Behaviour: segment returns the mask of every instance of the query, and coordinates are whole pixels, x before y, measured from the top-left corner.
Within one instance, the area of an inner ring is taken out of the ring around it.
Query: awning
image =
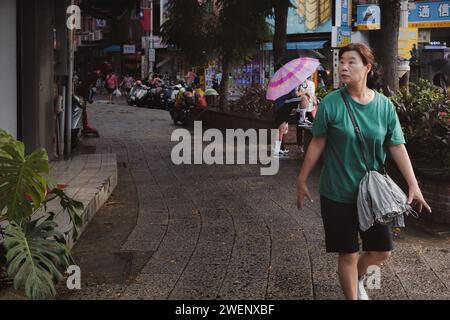
[[[107,47],[103,49],[104,52],[111,53],[120,53],[121,51],[121,45],[114,45]]]
[[[329,40],[318,40],[314,41],[310,41],[292,42],[288,42],[286,46],[288,50],[305,49],[322,49],[328,41]],[[269,42],[264,44],[264,46],[263,50],[267,50],[269,51],[273,50],[273,46],[272,42]]]

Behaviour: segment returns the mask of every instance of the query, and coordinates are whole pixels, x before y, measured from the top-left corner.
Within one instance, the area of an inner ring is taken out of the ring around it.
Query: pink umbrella
[[[315,72],[320,63],[318,59],[303,57],[292,60],[283,66],[275,73],[273,77],[270,81],[268,85],[268,90],[266,95],[266,99],[271,100],[275,100],[280,97],[287,94],[306,80],[310,76]]]

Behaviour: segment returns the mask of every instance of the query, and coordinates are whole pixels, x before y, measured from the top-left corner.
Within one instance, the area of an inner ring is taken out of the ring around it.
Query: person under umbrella
[[[278,157],[285,155],[287,151],[282,144],[283,137],[288,131],[288,119],[293,107],[297,106],[301,101],[306,99],[307,92],[303,91],[298,88],[309,77],[315,72],[320,63],[317,59],[311,58],[299,58],[291,61],[284,65],[277,71],[269,82],[266,97],[269,100],[275,101],[275,127],[279,129],[279,138],[275,142],[275,146],[273,150],[273,156]],[[305,100],[303,103],[306,104]]]

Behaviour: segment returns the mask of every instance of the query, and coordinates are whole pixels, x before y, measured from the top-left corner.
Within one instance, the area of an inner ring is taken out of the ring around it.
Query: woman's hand
[[[298,181],[297,192],[297,205],[298,209],[302,209],[304,202],[304,198],[306,197],[312,202],[313,202],[308,188],[306,182],[304,182],[299,179]]]
[[[422,211],[423,207],[429,212],[431,213],[431,209],[424,199],[424,198],[418,185],[413,169],[408,153],[404,144],[398,145],[389,145],[389,151],[391,155],[398,167],[403,176],[408,184],[409,188],[408,204],[412,206],[418,205],[419,209],[419,213]]]
[[[424,206],[429,213],[431,213],[431,209],[430,207],[425,200],[418,185],[416,184],[411,187],[409,187],[409,191],[408,202],[411,206],[418,206],[419,208],[419,213],[421,213]]]

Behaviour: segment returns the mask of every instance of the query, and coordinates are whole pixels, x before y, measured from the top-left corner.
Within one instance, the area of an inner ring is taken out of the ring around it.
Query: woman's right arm
[[[302,209],[303,205],[305,196],[312,202],[312,199],[309,190],[307,186],[307,178],[322,154],[325,148],[327,139],[324,137],[313,137],[308,147],[308,149],[298,177],[297,198],[297,208]]]

